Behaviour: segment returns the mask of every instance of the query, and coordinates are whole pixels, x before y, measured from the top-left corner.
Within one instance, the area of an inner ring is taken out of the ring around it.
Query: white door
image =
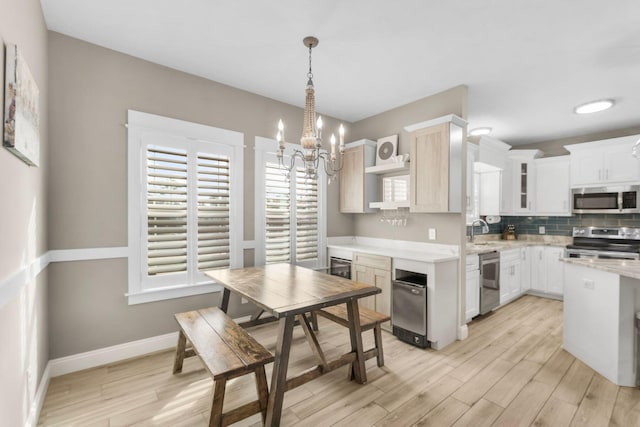
[[[564,249],[555,247],[545,247],[546,259],[547,283],[547,292],[562,295],[564,288],[563,284],[564,282],[564,263],[559,260],[564,256]]]
[[[466,306],[465,315],[467,321],[469,321],[475,316],[479,315],[479,291],[480,281],[479,270],[472,270],[466,272]]]
[[[631,155],[631,152],[633,144],[624,144],[620,145],[616,145],[607,149],[604,154],[604,177],[605,181],[610,183],[623,182],[637,182],[640,178],[640,161]]]
[[[546,264],[544,247],[539,246],[531,247],[531,289],[542,292],[547,292],[547,277],[545,265]]]
[[[571,154],[571,183],[572,187],[591,184],[597,184],[604,181],[602,153],[600,150],[591,150],[583,152]]]
[[[570,169],[568,156],[536,160],[536,214],[559,215],[571,215],[570,196]]]

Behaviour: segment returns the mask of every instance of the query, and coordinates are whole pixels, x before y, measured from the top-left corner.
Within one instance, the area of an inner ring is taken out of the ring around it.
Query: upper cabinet
[[[345,213],[362,213],[376,211],[369,205],[377,198],[377,176],[370,174],[365,174],[365,168],[375,165],[376,142],[364,139],[344,145],[345,149],[343,156],[343,166],[340,172],[340,212]]]
[[[410,134],[410,212],[462,212],[462,149],[467,148],[463,144],[463,131],[466,127],[466,121],[454,115],[444,117],[404,127]]]
[[[640,161],[631,155],[632,148],[640,135],[630,136],[564,146],[570,153],[571,188],[614,184],[637,183],[640,178]]]
[[[570,189],[570,161],[569,156],[560,156],[555,157],[536,159],[534,163],[536,172],[535,177],[535,205],[537,215],[554,216],[571,216]]]
[[[503,196],[503,203],[501,209],[501,214],[522,215],[530,214],[536,211],[535,202],[535,182],[536,170],[534,160],[542,155],[541,150],[512,150],[507,155],[507,162],[505,170],[503,174],[503,189],[505,189]]]

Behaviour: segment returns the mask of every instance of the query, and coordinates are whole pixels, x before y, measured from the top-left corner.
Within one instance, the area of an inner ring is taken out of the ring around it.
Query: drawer
[[[362,265],[379,269],[387,271],[391,271],[391,258],[383,256],[362,253],[354,252],[352,262],[356,265]]]
[[[516,249],[512,249],[508,250],[500,251],[500,262],[503,263],[507,263],[513,261],[517,261],[521,259],[521,250],[522,249],[518,248]]]

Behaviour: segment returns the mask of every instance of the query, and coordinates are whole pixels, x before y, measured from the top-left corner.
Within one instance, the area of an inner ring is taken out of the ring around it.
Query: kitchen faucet
[[[479,222],[482,226],[482,233],[488,233],[489,231],[489,227],[486,221],[483,220],[479,218],[474,220],[471,224],[470,229],[470,242],[473,243],[474,239],[474,225]]]

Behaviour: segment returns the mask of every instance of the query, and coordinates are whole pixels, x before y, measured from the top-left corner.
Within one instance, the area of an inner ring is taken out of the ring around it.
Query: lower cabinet
[[[468,255],[466,258],[466,275],[465,318],[467,322],[479,314],[480,300],[480,286],[479,263],[478,255]]]
[[[517,297],[521,294],[521,248],[516,249],[506,250],[500,252],[500,304],[503,304]]]
[[[564,269],[564,265],[560,260],[564,255],[564,249],[560,247],[555,247],[535,246],[531,248],[531,289],[535,291],[559,295],[563,295]]]
[[[520,256],[521,264],[521,291],[525,292],[531,288],[531,261],[530,263],[531,255],[531,247],[524,247],[520,249],[521,257]]]
[[[389,315],[391,314],[391,258],[382,256],[359,253],[353,253],[352,278],[353,280],[376,286],[381,289],[381,293],[370,297],[365,298],[358,300],[361,306],[367,308]],[[388,328],[389,321],[383,327]]]

